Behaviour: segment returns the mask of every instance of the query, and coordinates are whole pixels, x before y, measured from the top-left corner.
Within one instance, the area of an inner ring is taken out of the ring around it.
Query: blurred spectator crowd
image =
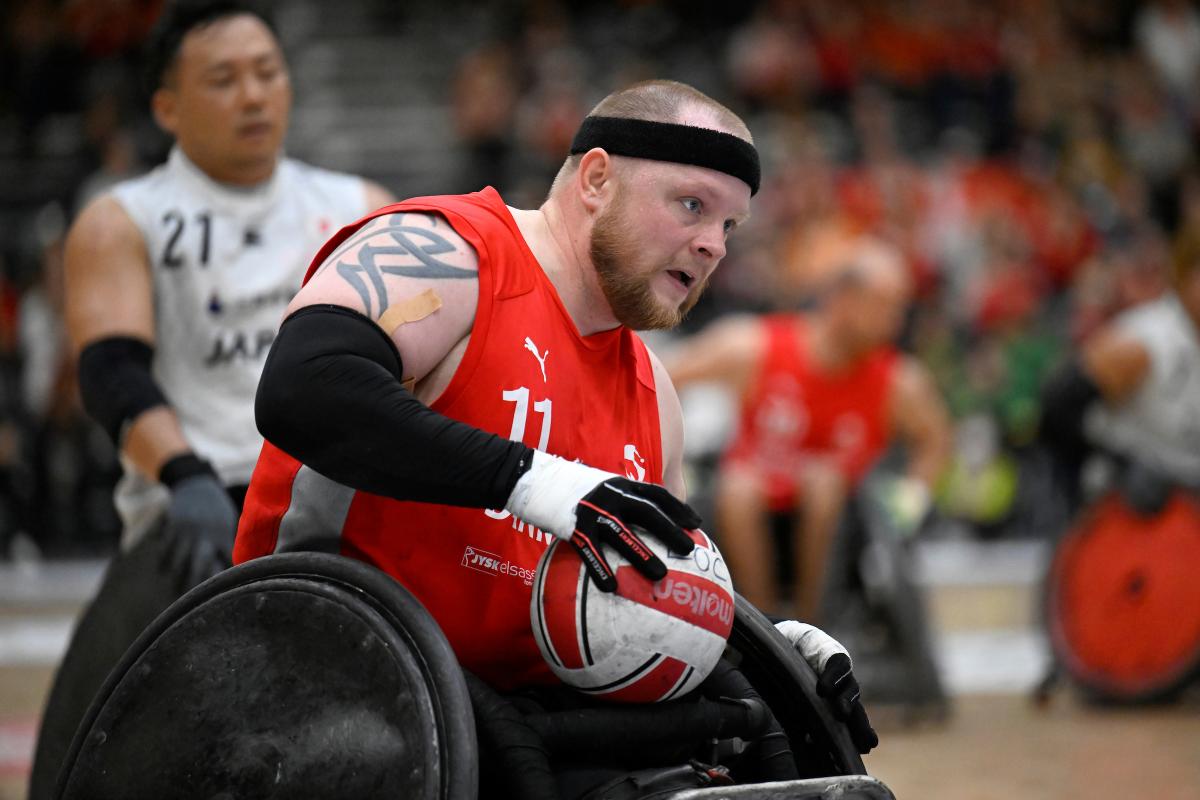
[[[1120,310],[1163,292],[1174,249],[1200,235],[1200,167],[1194,154],[1200,126],[1200,12],[1187,0],[1093,2],[1089,0],[838,0],[531,2],[406,4],[402,14],[383,0],[345,0],[336,7],[370,6],[369,24],[400,37],[414,14],[475,20],[445,53],[447,131],[428,132],[456,149],[455,170],[434,191],[469,191],[491,183],[516,207],[539,204],[587,108],[612,88],[645,77],[670,77],[692,83],[746,116],[764,160],[764,184],[707,296],[685,326],[685,334],[728,312],[795,308],[809,300],[839,239],[862,231],[881,235],[903,248],[920,291],[903,342],[932,368],[956,418],[957,454],[940,491],[940,509],[972,536],[1043,536],[1062,523],[1035,440],[1040,382],[1078,339]],[[102,435],[82,418],[61,323],[61,239],[71,215],[95,192],[162,159],[167,144],[154,129],[138,84],[137,51],[162,0],[14,0],[1,12],[0,87],[0,554],[25,541],[51,555],[112,546],[118,527],[107,498],[117,468]],[[431,187],[388,186],[402,197]]]

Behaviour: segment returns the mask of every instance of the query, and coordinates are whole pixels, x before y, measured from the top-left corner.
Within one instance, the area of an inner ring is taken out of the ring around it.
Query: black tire
[[[76,734],[59,776],[57,798],[153,797],[420,797],[435,800],[465,800],[476,796],[478,770],[474,718],[461,669],[439,627],[411,594],[384,573],[351,559],[320,553],[291,553],[260,558],[227,571],[198,586],[167,609],[141,635],[107,679]]]
[[[865,502],[864,519],[872,556],[882,563],[880,571],[887,578],[881,584],[882,596],[877,608],[892,632],[903,667],[909,695],[917,707],[929,710],[936,717],[945,716],[948,708],[948,700],[934,655],[934,642],[924,595],[914,579],[915,570],[910,543],[899,538],[893,531],[877,502]]]
[[[915,570],[909,541],[895,533],[873,492],[873,481],[870,477],[846,508],[831,554],[821,615],[829,633],[846,644],[856,662],[856,672],[867,700],[894,703],[905,709],[913,720],[926,719],[940,721],[948,715],[950,705],[935,657],[935,646],[924,595],[914,579]],[[874,646],[860,647],[871,639]]]
[[[728,645],[741,656],[739,668],[763,698],[788,736],[800,776],[804,778],[867,774],[865,766],[844,723],[834,718],[826,703],[816,692],[817,676],[805,661],[799,657],[792,645],[761,612],[739,595],[736,599],[734,622]]]

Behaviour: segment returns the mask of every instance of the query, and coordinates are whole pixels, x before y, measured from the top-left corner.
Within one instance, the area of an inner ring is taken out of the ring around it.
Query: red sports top
[[[308,274],[371,217],[404,211],[440,213],[475,250],[479,261],[478,307],[465,355],[446,390],[430,407],[443,414],[556,455],[641,480],[662,483],[660,424],[652,366],[643,342],[626,327],[582,337],[497,192],[489,188],[471,195],[418,198],[380,209],[341,231],[319,252]],[[553,536],[516,520],[508,512],[399,501],[342,486],[315,472],[266,442],[250,484],[233,554],[236,563],[273,552],[327,548],[330,537],[339,537],[341,553],[375,565],[403,583],[437,619],[463,666],[501,689],[555,680],[533,641],[529,610],[534,569]],[[396,457],[431,458],[427,453],[400,454]]]
[[[887,446],[890,434],[887,406],[899,353],[891,347],[876,351],[850,368],[835,374],[823,371],[808,354],[808,327],[802,318],[795,315],[774,315],[763,318],[767,341],[762,360],[742,404],[737,431],[724,457],[725,463],[755,467],[766,480],[770,509],[786,511],[797,503],[796,478],[805,459],[817,455],[831,458],[852,482],[859,480]]]

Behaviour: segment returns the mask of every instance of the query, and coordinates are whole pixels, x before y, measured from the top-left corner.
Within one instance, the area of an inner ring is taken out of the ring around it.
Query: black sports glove
[[[635,481],[618,475],[537,451],[531,451],[531,466],[518,480],[505,507],[520,519],[571,543],[575,547],[598,586],[607,593],[617,590],[615,572],[601,553],[601,545],[606,543],[612,546],[637,569],[653,581],[665,576],[666,568],[640,537],[645,534],[658,538],[673,552],[683,555],[691,552],[695,544],[686,532],[702,524],[698,514],[662,486]]]
[[[852,672],[852,663],[847,651],[839,642],[819,628],[793,619],[775,623],[776,629],[787,638],[818,676],[817,694],[826,700],[835,718],[845,723],[853,742],[860,753],[865,754],[878,745],[878,737],[871,725],[861,701],[860,687]]]
[[[603,542],[612,546],[637,569],[653,581],[662,579],[667,573],[666,566],[640,538],[639,533],[652,535],[664,542],[673,553],[685,556],[696,545],[684,530],[697,528],[702,521],[696,512],[661,486],[634,481],[626,478],[615,477],[602,482],[582,498],[575,509],[576,521],[570,542],[576,548],[601,591],[612,592],[618,587],[615,572],[603,556],[597,543]]]
[[[818,678],[817,693],[828,701],[835,717],[846,724],[853,742],[860,753],[864,755],[879,744],[878,736],[871,725],[861,699],[860,687],[851,670],[851,661],[848,655],[839,653],[830,657]]]
[[[1124,497],[1130,506],[1142,517],[1156,517],[1166,507],[1175,487],[1171,479],[1156,469],[1138,461],[1134,460],[1125,466],[1120,477],[1120,484]]]
[[[227,492],[208,463],[188,454],[171,460],[161,471],[159,479],[171,489],[171,496],[164,523],[164,533],[169,542],[166,568],[181,579],[180,591],[185,592],[231,565],[233,544],[238,520],[238,512]]]

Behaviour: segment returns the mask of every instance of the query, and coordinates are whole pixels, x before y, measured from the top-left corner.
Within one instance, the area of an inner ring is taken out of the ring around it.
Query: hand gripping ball
[[[606,545],[603,554],[616,571],[618,586],[616,593],[600,592],[575,550],[566,541],[554,541],[538,563],[531,604],[531,623],[539,649],[554,673],[567,685],[594,696],[621,702],[659,702],[676,698],[694,689],[707,677],[724,651],[734,617],[734,593],[728,569],[718,549],[708,536],[699,530],[689,532],[697,546],[686,556],[672,555],[663,543],[647,535],[642,538],[667,567],[667,576],[653,583]]]

